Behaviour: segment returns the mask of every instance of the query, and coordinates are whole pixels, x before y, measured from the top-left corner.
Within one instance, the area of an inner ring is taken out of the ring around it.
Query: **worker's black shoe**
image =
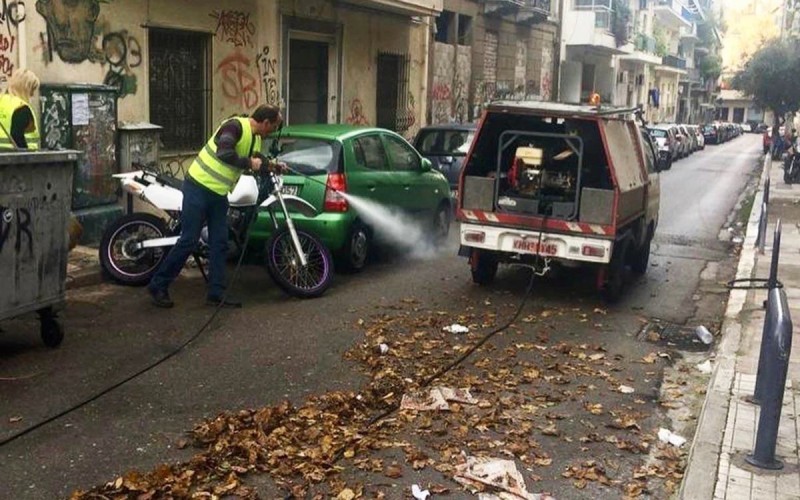
[[[218,307],[237,308],[242,308],[242,302],[232,298],[228,297],[224,298],[220,297],[216,297],[209,296],[207,299],[207,305]]]
[[[148,291],[151,296],[153,304],[158,307],[165,308],[172,308],[174,304],[166,290],[155,290],[148,287]]]

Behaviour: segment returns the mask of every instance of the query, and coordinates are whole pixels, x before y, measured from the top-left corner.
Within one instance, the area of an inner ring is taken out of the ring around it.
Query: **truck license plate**
[[[518,238],[513,240],[513,249],[519,252],[544,255],[556,255],[558,251],[558,248],[556,244],[544,242],[540,244],[538,240],[530,239],[529,240]]]
[[[295,196],[297,195],[299,186],[295,185],[283,185],[281,191],[282,195],[288,195]]]

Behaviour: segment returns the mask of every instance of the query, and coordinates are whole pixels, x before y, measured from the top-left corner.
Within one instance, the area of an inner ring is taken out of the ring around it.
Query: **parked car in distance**
[[[648,127],[648,131],[656,142],[659,159],[664,169],[670,169],[674,161],[679,160],[679,147],[676,136],[676,128],[666,125],[655,125],[657,126]]]
[[[424,127],[417,134],[413,143],[418,152],[425,158],[431,161],[433,168],[443,174],[449,182],[452,196],[454,200],[457,196],[458,183],[464,160],[470,148],[475,135],[477,124],[443,124]]]
[[[696,136],[693,132],[688,125],[676,125],[680,131],[684,142],[685,140],[685,155],[688,156],[695,152],[699,147]]]
[[[702,128],[705,141],[706,144],[722,144],[720,127],[718,124],[710,123],[708,124],[704,124]]]
[[[296,225],[317,235],[335,256],[338,268],[353,271],[362,270],[375,240],[374,228],[370,227],[350,205],[342,192],[402,210],[417,219],[429,229],[432,241],[440,241],[447,237],[451,216],[449,183],[441,173],[432,169],[431,162],[423,157],[400,135],[385,129],[332,124],[288,126],[265,140],[265,150],[278,151],[277,159],[300,174],[284,174],[284,192],[299,196],[315,207],[321,213],[312,219],[297,213],[292,218]],[[267,214],[260,214],[251,231],[251,241],[257,245],[269,236],[272,226]]]
[[[695,135],[699,149],[704,151],[705,147],[705,139],[702,131],[700,126],[696,125],[690,125],[691,130]]]

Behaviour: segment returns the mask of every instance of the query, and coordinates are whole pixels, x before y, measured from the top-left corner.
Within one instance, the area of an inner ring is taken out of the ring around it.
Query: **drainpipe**
[[[553,64],[554,68],[553,88],[551,91],[551,99],[554,99],[557,103],[561,101],[560,83],[561,77],[560,73],[561,65],[561,53],[563,30],[564,8],[564,0],[559,0],[557,16],[558,20],[556,30],[556,36],[554,41],[555,55]]]

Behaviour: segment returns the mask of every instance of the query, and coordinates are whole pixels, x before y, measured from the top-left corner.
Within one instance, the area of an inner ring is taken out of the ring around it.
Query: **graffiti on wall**
[[[255,34],[255,26],[250,18],[250,14],[245,12],[229,10],[212,11],[210,16],[217,21],[215,32],[215,37],[221,41],[232,44],[236,47],[249,47],[253,46],[253,37]]]
[[[239,49],[222,60],[216,68],[216,73],[220,75],[222,82],[221,90],[227,100],[240,106],[244,109],[252,109],[258,104],[260,92],[259,81],[253,70],[257,70],[251,62]]]
[[[276,105],[280,104],[280,99],[277,76],[278,59],[270,56],[270,46],[265,46],[257,58],[258,65],[265,99],[267,104]]]
[[[541,61],[541,68],[539,88],[539,93],[543,99],[548,100],[552,99],[552,81],[553,59],[553,51],[552,47],[546,45],[542,48]]]
[[[5,32],[0,32],[0,83],[5,83],[11,75],[15,67],[16,60],[17,40],[18,27],[26,19],[25,3],[22,1],[14,1],[2,0],[0,3],[0,23],[6,27]]]
[[[49,48],[57,53],[61,60],[68,63],[80,63],[90,58],[95,40],[95,27],[100,11],[100,0],[37,0],[35,6],[37,11],[45,20],[47,27],[47,38]]]
[[[43,133],[41,138],[44,149],[50,149],[55,150],[65,148],[69,145],[70,137],[70,129],[68,107],[68,96],[64,93],[56,92],[41,95]]]
[[[120,98],[137,92],[137,79],[131,68],[138,68],[142,62],[142,52],[140,42],[125,30],[107,33],[102,39],[102,50],[105,64],[109,67],[103,83],[118,88]]]
[[[346,123],[353,125],[358,125],[365,126],[369,124],[367,119],[364,114],[363,108],[363,104],[359,98],[354,98],[350,103],[349,110],[349,114],[346,119]]]

